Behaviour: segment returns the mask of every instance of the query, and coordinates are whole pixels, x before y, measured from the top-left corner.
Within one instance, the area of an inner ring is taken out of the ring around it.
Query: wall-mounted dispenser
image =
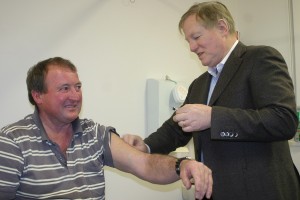
[[[146,108],[147,117],[147,135],[148,135],[155,131],[173,114],[176,109],[182,105],[186,97],[187,93],[188,83],[175,81],[166,76],[166,79],[148,79],[146,89],[146,102],[147,110]],[[185,146],[178,148],[173,152],[169,154],[176,157],[183,157],[187,156],[195,158],[194,152],[194,148],[193,139]],[[194,192],[195,193],[194,185],[190,190],[186,190],[184,186],[181,183],[182,200],[195,200]]]
[[[162,125],[162,123],[168,119],[173,113],[175,108],[180,107],[184,101],[187,94],[187,83],[181,82],[176,82],[167,78],[165,79],[148,79],[146,89],[146,103],[147,109],[146,107],[147,117],[147,134],[151,134],[153,132]]]
[[[165,79],[148,79],[146,89],[146,106],[147,106],[146,110],[147,130],[147,136],[152,133],[156,131],[174,112],[174,108],[177,108],[181,106],[185,99],[187,94],[188,83],[171,80],[167,75]],[[176,157],[190,156],[190,157],[194,158],[194,152],[193,139],[184,147],[180,147],[170,154]]]

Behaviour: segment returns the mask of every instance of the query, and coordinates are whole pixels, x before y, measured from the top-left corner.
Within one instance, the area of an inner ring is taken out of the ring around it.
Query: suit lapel
[[[210,84],[212,77],[208,72],[206,72],[204,77],[203,77],[205,81],[203,81],[202,90],[206,92],[202,92],[198,93],[200,94],[199,99],[200,101],[199,102],[203,104],[207,104],[208,95],[209,91]]]
[[[242,57],[241,59],[242,54],[246,51],[246,46],[239,42],[235,49],[232,52],[225,64],[223,68],[219,78],[213,92],[210,100],[209,105],[213,105],[225,89],[230,81],[233,77],[240,66],[242,61]]]

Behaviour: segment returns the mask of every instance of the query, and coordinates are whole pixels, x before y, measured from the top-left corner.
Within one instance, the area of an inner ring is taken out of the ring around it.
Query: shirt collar
[[[222,70],[224,65],[231,53],[234,49],[238,43],[238,41],[237,39],[229,51],[219,64],[218,64],[214,67],[208,67],[208,73],[215,77],[218,77]]]
[[[49,139],[47,135],[43,125],[39,116],[38,108],[35,108],[33,115],[33,120],[35,121],[36,125],[40,130],[41,136],[43,141],[44,140],[49,140]],[[80,120],[81,119],[77,118],[72,122],[72,127],[74,132],[74,136],[81,135],[83,132],[82,128],[80,124]]]

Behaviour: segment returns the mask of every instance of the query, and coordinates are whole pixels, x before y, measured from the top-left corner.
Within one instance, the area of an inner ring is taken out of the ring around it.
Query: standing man
[[[164,184],[172,183],[181,177],[186,188],[190,188],[193,180],[196,186],[196,197],[201,199],[205,196],[210,198],[212,190],[212,179],[211,170],[201,163],[194,160],[179,160],[170,156],[145,154],[129,146],[118,137],[114,128],[101,125],[89,119],[79,119],[82,102],[82,96],[81,83],[78,76],[76,67],[69,61],[59,57],[55,57],[39,62],[28,71],[27,84],[29,101],[36,107],[34,113],[17,122],[2,128],[0,132],[0,200],[21,199],[97,199],[101,200],[105,199],[104,165],[111,166],[153,183]]]
[[[212,170],[214,182],[213,195],[213,200],[300,200],[300,187],[299,174],[294,166],[289,149],[288,140],[294,136],[297,126],[296,105],[293,84],[288,72],[287,66],[281,54],[272,47],[264,46],[247,46],[237,40],[234,21],[228,9],[222,3],[215,1],[194,4],[182,17],[179,23],[179,28],[183,32],[192,52],[196,54],[204,66],[208,66],[208,71],[201,75],[191,83],[185,102],[158,130],[143,141],[138,136],[126,135],[123,139],[130,144],[145,152],[149,150],[153,153],[168,153],[183,145],[184,147],[193,136],[195,146],[196,158],[202,161]]]

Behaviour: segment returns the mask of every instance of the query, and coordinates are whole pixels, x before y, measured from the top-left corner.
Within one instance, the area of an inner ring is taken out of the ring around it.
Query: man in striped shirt
[[[150,182],[160,184],[167,184],[178,180],[180,176],[186,188],[190,188],[192,178],[195,183],[196,192],[195,196],[200,199],[204,197],[209,198],[212,192],[212,177],[211,170],[201,163],[194,160],[179,160],[170,156],[145,154],[133,148],[121,140],[113,127],[107,127],[88,119],[79,119],[82,101],[81,83],[78,76],[76,67],[69,61],[60,57],[56,57],[39,62],[28,71],[27,78],[28,99],[35,107],[34,113],[17,122],[2,128],[0,134],[0,199],[105,199],[105,184],[103,167],[107,165],[132,174]]]

